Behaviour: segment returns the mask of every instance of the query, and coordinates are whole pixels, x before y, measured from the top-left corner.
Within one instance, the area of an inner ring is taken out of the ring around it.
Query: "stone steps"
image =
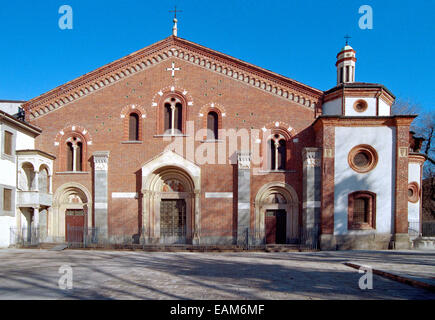
[[[413,248],[416,249],[435,249],[435,237],[420,237],[413,240]]]
[[[68,249],[89,250],[87,249],[106,250],[135,250],[149,252],[240,252],[247,251],[270,252],[290,252],[313,251],[317,251],[317,250],[298,244],[282,244],[260,245],[252,245],[247,248],[245,246],[237,245],[199,245],[177,244],[170,245],[160,244],[149,244],[145,245],[137,244],[127,244],[123,245],[115,244],[88,244],[85,249],[81,245],[69,247]],[[41,243],[43,244],[32,246],[32,247],[41,249],[54,250],[61,247],[67,247],[67,244],[57,243]]]

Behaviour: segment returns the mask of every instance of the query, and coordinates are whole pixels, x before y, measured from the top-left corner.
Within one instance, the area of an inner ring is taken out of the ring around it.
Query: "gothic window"
[[[375,228],[376,204],[376,196],[374,193],[367,191],[359,191],[349,194],[348,213],[348,229],[368,229]]]
[[[180,99],[176,97],[168,97],[164,102],[164,134],[175,135],[173,134],[178,134],[182,133],[183,129],[183,105]]]
[[[269,155],[268,159],[269,169],[272,170],[286,170],[286,161],[287,163],[286,154],[287,149],[286,146],[286,141],[284,137],[280,134],[274,134],[270,140],[269,138],[268,145],[268,151]]]
[[[76,136],[71,136],[73,137],[68,138],[66,142],[66,170],[75,172],[76,171],[83,171],[83,162],[84,158],[83,149],[83,142],[81,138]]]
[[[217,140],[218,138],[218,115],[216,112],[212,111],[210,111],[207,116],[207,139],[210,140]]]
[[[136,141],[140,140],[139,137],[139,117],[137,113],[131,113],[129,116],[129,140],[132,141]]]

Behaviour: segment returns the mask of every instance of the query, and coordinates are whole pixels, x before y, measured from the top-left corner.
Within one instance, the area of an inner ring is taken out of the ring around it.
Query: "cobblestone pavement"
[[[435,294],[423,289],[417,288],[378,276],[373,274],[373,290],[359,290],[358,281],[362,275],[355,269],[345,266],[343,262],[354,262],[367,265],[379,265],[391,271],[411,272],[422,278],[434,278],[435,251],[349,251],[298,253],[266,253],[254,252],[232,253],[148,253],[137,251],[99,251],[71,250],[59,251],[3,249],[0,253],[0,299],[241,299],[431,299],[435,299]],[[73,271],[73,290],[61,290],[58,285],[60,276],[59,269],[63,265],[70,265]]]

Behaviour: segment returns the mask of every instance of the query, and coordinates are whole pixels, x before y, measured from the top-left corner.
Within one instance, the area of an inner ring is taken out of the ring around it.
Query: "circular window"
[[[354,109],[358,112],[362,112],[366,111],[366,110],[368,106],[366,101],[364,100],[357,100],[354,104]]]
[[[408,201],[414,203],[418,202],[419,198],[419,187],[417,183],[418,182],[410,182],[408,186]]]
[[[359,173],[365,173],[370,171],[376,167],[378,160],[377,152],[374,148],[368,145],[360,145],[353,148],[350,152],[348,157],[348,161],[351,168],[355,171]]]

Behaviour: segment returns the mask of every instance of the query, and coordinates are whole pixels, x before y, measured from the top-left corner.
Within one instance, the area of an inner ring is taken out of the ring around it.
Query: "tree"
[[[422,145],[421,152],[427,156],[427,160],[424,165],[423,170],[422,193],[422,218],[423,222],[428,221],[435,221],[435,141],[435,114],[430,112],[424,112],[420,106],[408,100],[402,100],[398,99],[392,106],[392,113],[397,115],[404,114],[418,114],[418,116],[411,125],[411,130],[415,132],[415,136],[424,138],[425,140]]]
[[[413,114],[418,116],[411,125],[411,130],[414,131],[417,137],[421,137],[425,139],[420,152],[427,156],[427,160],[424,165],[423,178],[428,178],[435,177],[435,113],[431,112],[425,112],[421,107],[421,106],[409,100],[397,99],[392,107],[392,114],[396,115]]]

